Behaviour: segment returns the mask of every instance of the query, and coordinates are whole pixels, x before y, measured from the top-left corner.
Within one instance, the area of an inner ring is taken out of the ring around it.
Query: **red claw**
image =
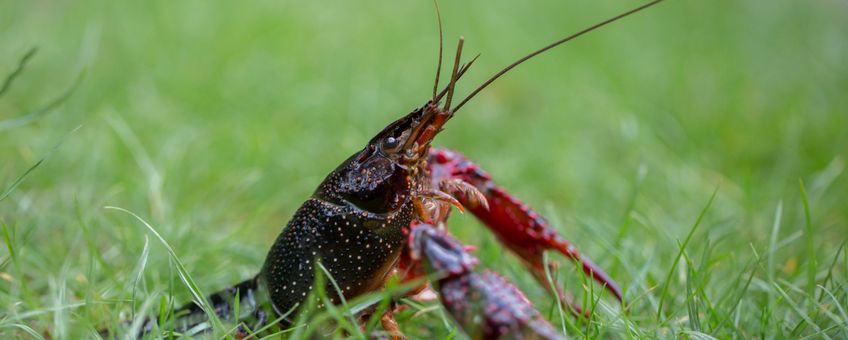
[[[436,273],[440,277],[448,277],[461,275],[471,271],[480,261],[465,251],[465,247],[455,239],[447,235],[445,231],[428,224],[421,224],[413,227],[409,241],[409,247],[412,259],[416,261],[422,261],[426,263],[430,272]]]
[[[413,258],[421,261],[438,279],[438,288],[442,302],[447,310],[471,338],[517,338],[563,339],[517,288],[504,278],[490,271],[479,273],[472,271],[478,260],[467,252],[464,246],[446,232],[428,224],[421,224],[414,227],[410,240],[410,248]]]
[[[496,185],[488,174],[459,153],[444,149],[433,149],[430,153],[430,168],[434,185],[446,179],[458,178],[476,187],[488,201],[488,209],[478,204],[466,204],[469,198],[462,194],[458,195],[461,202],[466,205],[467,209],[491,229],[504,244],[522,259],[534,275],[544,286],[548,287],[542,254],[547,250],[556,250],[580,265],[585,274],[605,287],[621,302],[622,294],[618,285],[600,268],[586,257],[581,254],[566,240],[562,237],[535,211]]]

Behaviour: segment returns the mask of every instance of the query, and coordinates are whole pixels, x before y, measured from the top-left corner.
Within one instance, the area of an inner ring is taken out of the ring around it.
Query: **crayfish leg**
[[[380,318],[380,322],[382,326],[388,333],[389,338],[393,340],[405,340],[408,338],[403,335],[399,324],[394,317],[396,310],[393,309],[385,312]]]
[[[621,289],[604,271],[585,256],[581,254],[534,210],[495,184],[487,173],[460,153],[450,150],[433,148],[429,155],[429,168],[434,186],[449,180],[461,180],[474,186],[485,198],[487,205],[475,204],[480,199],[461,192],[454,192],[460,202],[493,232],[503,244],[521,258],[528,268],[542,285],[551,290],[556,289],[548,284],[543,257],[545,251],[550,250],[557,251],[579,265],[583,272],[608,290],[622,303]],[[558,295],[566,302],[565,294]]]

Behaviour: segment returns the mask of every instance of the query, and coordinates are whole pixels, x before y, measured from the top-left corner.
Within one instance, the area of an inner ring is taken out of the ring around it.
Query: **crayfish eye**
[[[389,149],[393,149],[397,147],[398,145],[399,144],[397,139],[393,137],[388,137],[388,138],[384,140],[383,145],[384,148]]]

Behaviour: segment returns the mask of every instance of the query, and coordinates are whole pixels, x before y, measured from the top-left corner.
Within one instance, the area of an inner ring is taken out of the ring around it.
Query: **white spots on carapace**
[[[354,206],[339,205],[313,198],[309,200],[300,208],[276,241],[269,254],[261,275],[266,282],[276,310],[287,310],[298,303],[302,303],[312,290],[315,277],[315,262],[321,261],[338,285],[345,288],[344,295],[361,293],[363,287],[373,287],[375,281],[386,276],[385,270],[392,270],[385,262],[394,261],[407,237],[401,231],[415,215],[411,205],[405,206],[396,214],[382,215],[365,213]],[[333,291],[328,280],[327,292]]]

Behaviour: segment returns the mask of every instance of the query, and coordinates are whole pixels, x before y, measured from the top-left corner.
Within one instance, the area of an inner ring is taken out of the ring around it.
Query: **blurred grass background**
[[[0,75],[10,74],[30,48],[38,49],[0,101],[0,193],[41,159],[47,159],[0,202],[5,245],[0,251],[0,336],[73,338],[94,336],[94,329],[127,318],[145,302],[173,297],[178,304],[189,300],[161,244],[151,240],[149,256],[143,252],[147,230],[123,213],[102,209],[110,204],[132,210],[150,222],[170,243],[203,291],[209,293],[257,273],[273,238],[325,175],[388,123],[427,101],[431,90],[438,46],[435,14],[430,1],[270,1],[214,3],[195,1],[95,1],[0,1]],[[548,216],[562,233],[626,287],[631,306],[624,314],[607,294],[594,319],[568,327],[569,335],[596,337],[848,337],[848,263],[844,246],[848,232],[848,181],[844,173],[848,141],[848,2],[834,0],[714,1],[672,0],[550,52],[500,79],[459,113],[435,144],[462,151],[492,173],[501,184]],[[460,84],[460,96],[509,62],[546,43],[639,4],[635,1],[557,1],[441,0],[448,56],[459,34],[466,38],[466,55],[483,54]],[[464,242],[479,245],[482,263],[514,280],[559,327],[549,296],[470,217],[456,215],[451,228]],[[453,326],[439,322],[438,311],[401,320],[404,332],[413,337],[447,337]],[[716,196],[677,263],[682,244],[715,190]],[[584,290],[573,271],[560,275],[578,295]],[[42,113],[36,112],[71,90],[66,101]],[[804,182],[810,218],[806,221],[799,180]]]

